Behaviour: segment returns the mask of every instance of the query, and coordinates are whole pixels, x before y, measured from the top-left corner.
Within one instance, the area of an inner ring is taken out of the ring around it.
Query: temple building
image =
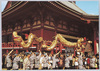
[[[60,33],[63,37],[72,42],[77,42],[78,39],[84,37],[86,37],[87,40],[91,40],[92,42],[91,47],[92,45],[92,52],[94,52],[94,54],[98,53],[98,49],[99,49],[98,45],[99,41],[99,15],[91,15],[86,13],[77,6],[74,1],[47,1],[43,2],[39,1],[38,2],[34,1],[35,2],[29,1],[8,1],[8,2],[3,12],[2,13],[2,47],[3,53],[7,52],[12,49],[15,49],[17,53],[18,52],[26,49],[24,49],[15,43],[14,44],[12,33],[14,32],[12,31],[17,31],[20,36],[25,40],[25,34],[33,33],[34,34],[38,37],[43,37],[43,40],[45,40],[49,42],[53,41],[56,34]],[[36,49],[31,49],[37,47],[38,47],[37,42],[34,42],[32,47],[30,47],[30,49],[34,50],[38,50]],[[59,43],[58,47],[62,47]],[[57,51],[57,47],[55,47],[56,53]],[[61,50],[63,53],[64,47]],[[72,49],[70,50],[73,52],[74,52]]]

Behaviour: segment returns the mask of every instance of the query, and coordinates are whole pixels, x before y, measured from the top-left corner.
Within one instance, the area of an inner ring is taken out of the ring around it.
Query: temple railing
[[[10,49],[17,48],[21,48],[23,47],[19,44],[21,43],[15,42],[10,42],[6,43],[2,43],[2,49]],[[32,46],[30,47],[36,47],[36,43],[32,43]]]
[[[23,47],[19,44],[21,43],[15,42],[10,42],[6,43],[2,43],[2,49],[23,49]],[[54,51],[57,53],[59,51],[63,52],[62,51],[62,50],[66,49],[62,47],[61,44],[62,43],[58,43],[54,48]],[[30,48],[36,48],[36,44],[37,45],[34,41],[34,44],[33,42]],[[46,42],[46,45],[50,46],[51,44],[51,42]]]

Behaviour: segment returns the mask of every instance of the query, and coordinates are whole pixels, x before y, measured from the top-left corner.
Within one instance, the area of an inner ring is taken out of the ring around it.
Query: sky
[[[99,15],[99,1],[76,1],[76,4],[77,6],[88,14]]]
[[[1,11],[3,11],[7,3],[7,1],[1,1]]]
[[[76,4],[77,6],[88,14],[97,15],[99,15],[99,1],[76,1]],[[3,11],[7,3],[7,1],[2,1],[1,4],[2,6],[1,9],[2,7],[1,11]]]

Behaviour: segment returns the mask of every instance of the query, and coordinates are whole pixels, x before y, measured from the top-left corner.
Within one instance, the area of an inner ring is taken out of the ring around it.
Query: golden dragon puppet
[[[47,44],[43,45],[42,44],[42,48],[45,48],[45,50],[50,51],[55,47],[58,42],[58,41],[64,45],[64,46],[69,47],[74,47],[78,50],[76,51],[79,51],[83,48],[85,48],[83,44],[81,43],[85,40],[82,38],[78,39],[77,42],[71,42],[67,40],[64,38],[63,37],[61,34],[57,34],[55,37],[54,41],[52,42],[50,46],[45,45]],[[20,45],[24,48],[29,48],[31,45],[33,41],[34,40],[40,42],[44,41],[43,40],[43,38],[41,37],[37,38],[39,37],[36,37],[36,35],[31,33],[29,34],[28,39],[26,44],[25,42],[22,38],[21,36],[17,35],[17,32],[13,32],[14,41],[16,42],[20,42]]]

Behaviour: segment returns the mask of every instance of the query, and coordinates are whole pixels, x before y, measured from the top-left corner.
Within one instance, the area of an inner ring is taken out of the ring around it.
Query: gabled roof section
[[[5,10],[11,7],[11,1],[8,1],[7,4],[4,9]]]
[[[27,2],[28,1],[25,2],[21,1],[17,1],[17,2],[7,9],[2,12],[2,17],[4,17],[8,15],[17,10],[26,4]],[[22,3],[26,3],[24,4]]]
[[[66,1],[59,1],[59,2],[68,7],[74,9],[72,10],[77,10],[75,11],[79,12],[83,14],[88,14],[82,10],[74,3],[73,3]]]
[[[4,9],[5,10],[9,9],[11,7],[19,1],[8,1],[7,4]]]

